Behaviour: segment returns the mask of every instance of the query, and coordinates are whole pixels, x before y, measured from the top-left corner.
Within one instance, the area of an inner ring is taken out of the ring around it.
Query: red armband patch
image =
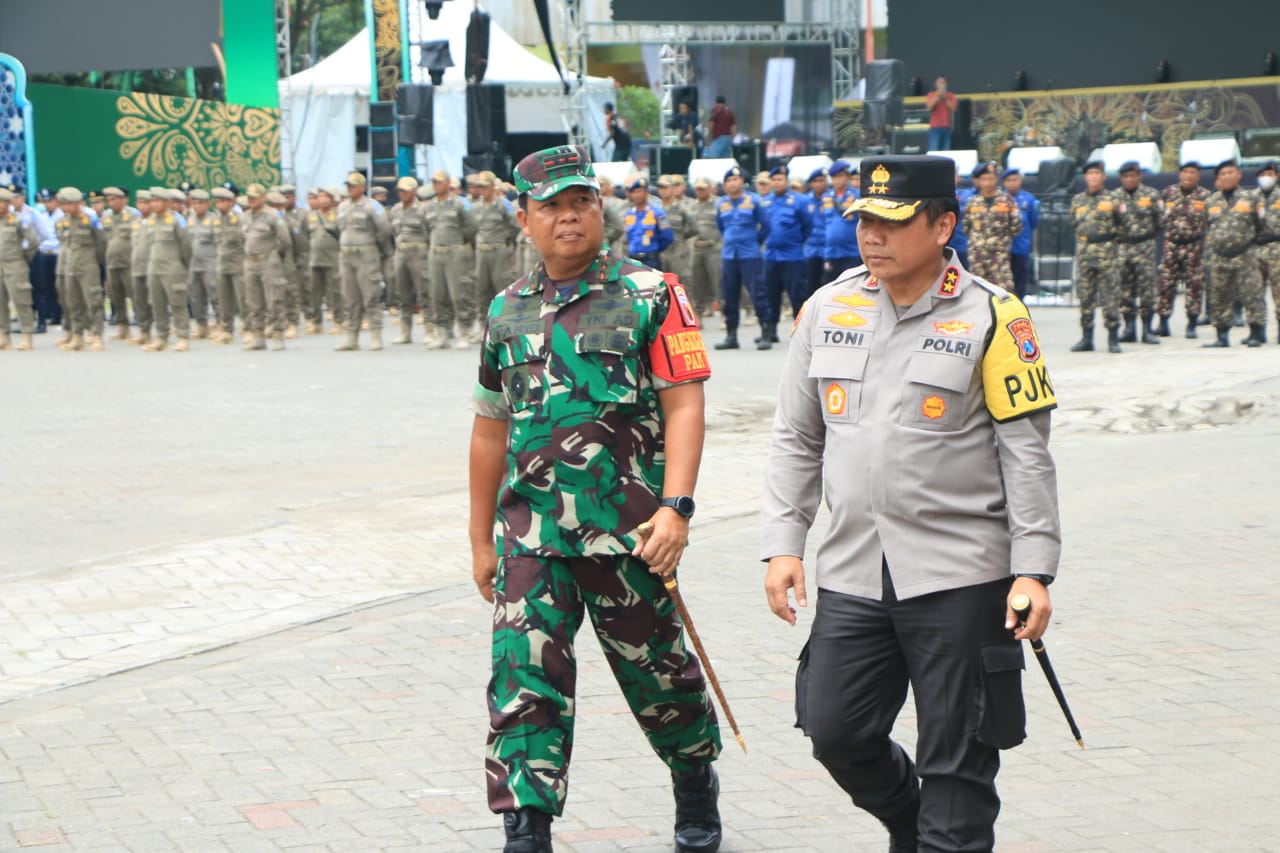
[[[664,277],[667,286],[670,303],[667,315],[650,348],[650,360],[654,376],[669,382],[681,382],[709,378],[711,374],[705,345],[698,327],[696,316],[683,286],[674,273],[666,273]]]

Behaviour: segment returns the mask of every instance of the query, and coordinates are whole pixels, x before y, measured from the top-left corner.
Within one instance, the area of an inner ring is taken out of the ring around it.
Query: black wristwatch
[[[660,503],[660,507],[666,507],[674,509],[678,514],[684,518],[688,519],[694,514],[696,506],[693,498],[689,496],[675,496],[661,499]]]
[[[1033,579],[1039,581],[1042,585],[1047,586],[1053,582],[1054,577],[1049,575],[1043,574],[1019,573],[1014,575],[1014,577],[1024,577]]]

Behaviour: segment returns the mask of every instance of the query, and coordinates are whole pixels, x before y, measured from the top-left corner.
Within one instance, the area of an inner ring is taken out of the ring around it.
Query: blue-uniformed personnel
[[[765,305],[767,313],[759,315],[762,329],[756,348],[763,350],[770,349],[773,342],[778,342],[777,327],[781,311],[781,295],[786,291],[792,306],[793,313],[797,313],[809,294],[806,284],[804,246],[812,229],[809,205],[805,197],[787,187],[787,167],[779,166],[769,170],[771,192],[762,200],[769,222],[769,233],[766,241],[765,262]]]
[[[1023,188],[1023,176],[1018,168],[1008,168],[1002,174],[1002,183],[1005,190],[1018,206],[1022,219],[1023,227],[1013,240],[1009,249],[1015,294],[1020,299],[1026,299],[1032,279],[1032,259],[1034,231],[1038,226],[1042,202]]]
[[[766,472],[761,557],[769,563],[765,586],[772,613],[795,625],[795,604],[806,607],[805,542],[824,497],[832,515],[815,563],[816,612],[795,678],[797,724],[812,741],[813,753],[857,806],[886,824],[894,851],[992,851],[1000,800],[994,785],[1002,751],[1025,739],[1021,640],[1039,638],[1052,611],[1046,586],[1057,572],[1061,543],[1054,463],[1048,448],[1054,393],[1033,322],[1018,297],[969,274],[946,244],[955,225],[954,164],[944,157],[883,157],[864,158],[859,234],[867,268],[849,271],[809,299],[795,325],[782,377]],[[889,735],[911,686],[918,732],[915,759]],[[1022,593],[1032,600],[1025,628],[1018,629],[1008,599]]]
[[[660,204],[651,198],[648,191],[648,180],[642,176],[637,176],[627,185],[627,193],[632,204],[623,217],[629,257],[657,270],[663,270],[661,254],[674,240],[674,233]]]
[[[846,270],[859,266],[862,262],[857,240],[857,213],[851,209],[859,194],[859,190],[851,185],[850,174],[852,167],[847,161],[837,160],[828,170],[832,186],[824,198],[823,213],[825,220],[825,241],[824,257],[826,269],[826,282],[832,281]]]
[[[721,261],[722,308],[726,327],[726,338],[715,345],[716,350],[738,349],[739,301],[742,287],[746,287],[758,316],[763,318],[765,310],[761,292],[763,288],[761,243],[768,238],[769,222],[758,196],[744,189],[745,175],[740,167],[734,166],[726,172],[723,181],[725,194],[720,200],[717,215],[717,224],[723,238]]]
[[[811,228],[809,235],[805,242],[804,251],[806,262],[806,280],[808,291],[812,295],[826,280],[824,274],[824,259],[826,224],[826,218],[823,212],[823,198],[827,189],[827,167],[819,167],[808,176],[808,191],[805,195],[806,207],[810,216]]]

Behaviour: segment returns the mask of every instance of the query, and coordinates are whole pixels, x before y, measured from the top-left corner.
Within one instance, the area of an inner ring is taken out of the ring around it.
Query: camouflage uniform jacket
[[[490,306],[472,408],[480,416],[510,421],[505,477],[499,493],[496,522],[499,555],[567,556],[628,555],[635,545],[634,530],[657,510],[665,472],[664,425],[657,392],[685,382],[704,380],[711,375],[696,318],[681,285],[650,269],[603,251],[575,285],[558,289],[541,264],[497,296]]]
[[[1111,242],[1119,238],[1122,233],[1122,221],[1123,205],[1113,192],[1103,189],[1093,195],[1087,191],[1079,193],[1072,200],[1072,218],[1078,242],[1091,244]]]
[[[108,269],[130,269],[133,252],[133,240],[135,223],[141,220],[140,212],[127,206],[119,213],[109,210],[104,213],[101,220],[107,238],[106,265]]]
[[[1006,192],[999,191],[989,199],[980,193],[975,193],[966,201],[962,219],[963,227],[968,238],[970,252],[994,254],[1007,253],[1014,237],[1021,232],[1023,226],[1021,212],[1017,204]]]
[[[1184,193],[1177,184],[1165,188],[1162,195],[1165,206],[1164,227],[1164,236],[1167,242],[1179,245],[1199,243],[1204,239],[1207,227],[1207,208],[1206,203],[1211,191],[1201,186],[1197,186],[1189,193]]]
[[[1206,202],[1208,215],[1207,246],[1222,257],[1231,258],[1242,254],[1254,244],[1258,234],[1261,215],[1261,199],[1256,191],[1239,187],[1231,192],[1215,191]]]
[[[1121,239],[1128,243],[1138,243],[1153,239],[1160,231],[1163,223],[1164,205],[1160,192],[1149,186],[1139,184],[1132,193],[1123,188],[1115,190],[1115,195],[1122,203],[1122,226]]]
[[[1273,188],[1270,192],[1258,191],[1260,204],[1260,225],[1257,240],[1259,244],[1273,243],[1280,240],[1280,189]]]

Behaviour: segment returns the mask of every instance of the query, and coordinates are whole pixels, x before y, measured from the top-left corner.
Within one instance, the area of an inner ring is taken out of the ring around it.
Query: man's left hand
[[[1045,585],[1031,577],[1016,577],[1013,582],[1008,595],[1005,628],[1015,630],[1014,637],[1018,640],[1039,640],[1047,630],[1052,610],[1049,593]],[[1009,603],[1015,595],[1025,594],[1031,602],[1030,612],[1026,615],[1026,627],[1018,627],[1018,619]]]
[[[657,510],[648,522],[654,528],[647,535],[639,534],[637,544],[632,552],[632,556],[639,557],[649,564],[651,572],[668,579],[675,571],[688,541],[689,521],[667,506]]]

